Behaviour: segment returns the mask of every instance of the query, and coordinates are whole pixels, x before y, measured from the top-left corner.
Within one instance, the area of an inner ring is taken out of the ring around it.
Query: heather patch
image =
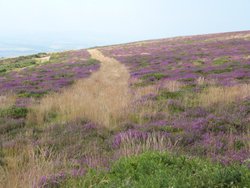
[[[21,130],[21,129],[25,127],[25,124],[24,119],[18,119],[8,118],[4,117],[6,118],[0,118],[0,134],[3,140],[4,140],[5,137],[7,137],[11,138],[15,136],[16,134],[20,134]]]
[[[54,120],[58,122],[73,121],[78,119],[89,120],[101,125],[109,127],[115,126],[117,121],[119,121],[123,117],[123,113],[126,113],[126,109],[130,104],[130,94],[128,91],[128,80],[129,76],[126,68],[115,60],[104,56],[97,50],[90,50],[92,57],[98,60],[91,60],[91,62],[98,62],[103,61],[102,65],[98,73],[94,74],[88,79],[78,81],[71,87],[64,90],[60,93],[55,93],[47,96],[40,101],[40,104],[33,106],[31,111],[27,117],[29,124],[42,124],[50,122],[50,120]],[[112,85],[116,83],[118,85]],[[51,114],[53,115],[51,119]]]
[[[202,39],[196,36],[194,38],[194,42],[185,44],[184,39],[153,41],[149,43],[144,43],[141,45],[133,44],[121,46],[102,48],[103,53],[109,56],[113,56],[123,63],[127,65],[130,69],[131,76],[137,78],[148,79],[145,85],[150,81],[147,75],[156,72],[165,75],[162,79],[166,78],[173,80],[181,80],[192,83],[195,79],[202,75],[207,79],[214,79],[213,73],[222,75],[218,78],[218,82],[222,84],[227,83],[233,83],[236,79],[236,74],[227,74],[227,73],[240,71],[242,66],[247,62],[246,55],[248,57],[247,50],[250,46],[249,41],[244,40],[244,38],[240,38],[227,40],[208,40],[209,36],[203,36]],[[147,63],[147,67],[141,66],[142,58],[145,58]],[[149,56],[140,55],[143,53],[142,52],[151,54]],[[249,81],[249,75],[243,78]],[[131,54],[128,56],[122,56],[125,54]],[[188,74],[193,76],[187,77]],[[159,81],[154,78],[157,83]],[[214,36],[215,39],[218,36]],[[239,49],[245,49],[243,50],[237,50]]]
[[[249,160],[250,153],[249,136],[250,113],[249,98],[249,54],[250,42],[234,33],[171,39],[100,48],[105,56],[95,50],[91,51],[95,58],[105,63],[101,64],[91,57],[86,50],[71,51],[59,53],[45,54],[8,60],[13,61],[13,65],[20,63],[21,68],[9,68],[0,77],[0,178],[9,188],[17,185],[35,187],[74,187],[81,186],[110,187],[114,186],[133,187],[172,187],[200,187],[235,187],[248,186]],[[34,65],[24,64],[30,59],[37,61]],[[108,57],[115,57],[117,61]]]
[[[53,91],[57,92],[63,88],[72,84],[76,80],[88,77],[91,73],[99,68],[99,61],[88,60],[90,57],[87,51],[82,50],[80,51],[72,51],[52,54],[50,59],[47,63],[36,66],[31,68],[29,67],[26,68],[17,72],[15,71],[10,72],[1,77],[0,89],[1,93],[12,91],[14,93],[44,93]],[[19,59],[17,57],[16,61],[17,65],[19,63]],[[32,97],[32,95],[28,94],[27,97]]]

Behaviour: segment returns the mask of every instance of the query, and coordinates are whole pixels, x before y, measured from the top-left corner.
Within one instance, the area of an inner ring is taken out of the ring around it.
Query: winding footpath
[[[103,124],[110,126],[110,121],[112,117],[117,118],[122,115],[124,109],[129,105],[130,101],[130,95],[129,91],[128,82],[130,75],[126,67],[122,64],[113,58],[105,57],[100,51],[96,49],[92,49],[88,51],[92,58],[97,60],[101,62],[101,66],[99,70],[91,75],[88,79],[84,81],[84,85],[87,86],[86,89],[89,95],[93,97],[91,106],[95,109],[98,116],[102,117]]]

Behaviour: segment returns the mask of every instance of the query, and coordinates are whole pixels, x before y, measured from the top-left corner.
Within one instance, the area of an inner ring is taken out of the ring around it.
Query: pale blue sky
[[[162,38],[174,36],[200,34],[246,30],[250,30],[250,0],[0,0],[0,51],[2,46],[18,43],[20,48],[27,49],[37,45],[53,49],[58,49],[63,48],[66,44],[70,48],[76,48],[127,42],[148,39]]]

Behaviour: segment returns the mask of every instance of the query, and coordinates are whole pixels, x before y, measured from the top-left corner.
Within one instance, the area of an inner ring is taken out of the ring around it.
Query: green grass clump
[[[202,60],[197,60],[193,62],[193,65],[197,66],[201,66],[204,65],[204,61]]]
[[[149,66],[149,63],[147,59],[142,58],[139,63],[140,68],[143,68]]]
[[[41,98],[45,95],[49,93],[47,91],[38,93],[34,92],[24,92],[26,91],[18,93],[18,95],[16,96],[23,98]]]
[[[166,76],[162,73],[149,73],[151,74],[147,74],[142,77],[143,80],[148,80],[146,79],[152,78],[156,80],[159,80],[165,77]]]
[[[89,60],[88,58],[86,65],[88,66],[93,65],[100,64],[100,61],[96,60],[97,59],[90,58]]]
[[[0,68],[0,73],[4,73],[7,72],[7,69],[3,67]]]
[[[221,57],[214,60],[213,63],[213,64],[218,65],[222,65],[226,63],[230,62],[229,57],[225,56],[226,57]]]
[[[175,187],[177,188],[188,187],[250,187],[250,170],[242,166],[230,166],[226,167],[219,164],[214,164],[210,162],[196,158],[189,158],[182,156],[171,155],[167,153],[149,152],[141,155],[129,158],[123,158],[117,161],[108,172],[89,171],[84,177],[76,179],[69,179],[64,183],[63,187],[124,187],[145,188]]]
[[[15,69],[28,67],[36,64],[36,61],[32,59],[28,59],[26,60],[19,61],[13,62],[7,62],[0,64],[0,73],[3,73],[14,70]]]
[[[216,74],[220,74],[228,72],[230,72],[234,69],[229,67],[228,68],[220,69],[216,69],[209,72],[211,75],[211,73]]]
[[[0,117],[8,117],[17,119],[18,118],[25,118],[27,116],[28,110],[27,108],[23,107],[17,107],[13,106],[13,107],[5,109],[0,109]]]
[[[4,155],[3,150],[1,144],[0,146],[0,167],[5,165]]]
[[[170,126],[171,125],[167,125],[165,126],[154,126],[147,129],[146,130],[146,131],[151,132],[162,132],[175,133],[179,133],[183,132],[183,129]]]
[[[171,92],[166,90],[162,90],[164,91],[161,91],[159,95],[157,96],[157,100],[161,100],[172,99],[176,99],[181,97],[182,96],[182,92],[179,91],[175,92]]]

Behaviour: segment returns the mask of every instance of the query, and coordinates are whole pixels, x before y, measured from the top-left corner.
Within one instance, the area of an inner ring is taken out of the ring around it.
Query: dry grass
[[[203,77],[199,77],[196,81],[198,85],[204,85],[205,83],[205,78]]]
[[[97,168],[107,167],[109,164],[109,159],[110,155],[108,153],[101,151],[100,152],[100,148],[99,143],[98,143],[94,141],[90,143],[86,146],[85,151],[83,157],[84,155],[84,161],[87,169],[88,168],[92,168],[99,169]]]
[[[157,86],[152,85],[148,86],[136,88],[133,91],[133,100],[136,100],[134,101],[141,99],[141,98],[146,96],[158,94],[159,92],[159,87]]]
[[[231,103],[238,99],[244,99],[250,96],[250,85],[248,84],[243,84],[245,85],[241,85],[226,87],[212,86],[200,94],[199,94],[197,99],[200,105],[206,107],[213,106],[211,105],[219,104],[223,106]]]
[[[114,126],[119,119],[123,116],[124,112],[130,103],[131,97],[129,93],[128,84],[129,74],[125,66],[113,59],[104,56],[97,50],[94,49],[89,51],[92,57],[102,62],[100,70],[87,79],[78,81],[73,87],[66,89],[61,93],[48,96],[41,100],[40,104],[33,107],[32,112],[28,116],[28,121],[35,123],[42,124],[49,118],[52,113],[56,112],[61,121],[70,121],[84,118],[105,126],[108,127]]]
[[[0,109],[8,108],[15,104],[16,100],[16,96],[11,94],[8,95],[0,96]]]
[[[134,123],[141,125],[142,125],[148,122],[151,118],[148,117],[156,117],[164,106],[163,106],[159,103],[156,102],[152,100],[147,100],[140,103],[134,103],[136,104],[132,107],[131,107],[129,112],[127,116],[126,116],[128,121],[129,120]],[[166,107],[165,110],[167,111]]]
[[[160,86],[154,85],[155,86],[151,85],[149,86],[141,87],[133,89],[133,97],[132,102],[128,109],[126,116],[126,119],[138,124],[143,124],[147,122],[148,121],[147,117],[152,116],[150,117],[155,117],[163,108],[166,112],[168,110],[164,107],[167,105],[158,102],[154,100],[150,97],[153,97],[159,95],[160,90]]]
[[[162,87],[166,89],[171,92],[175,92],[180,90],[181,88],[182,86],[183,88],[183,84],[180,82],[174,80],[172,81],[168,81],[163,83]]]
[[[205,85],[206,84],[211,86],[212,85],[213,86],[217,84],[217,81],[214,79],[205,79],[204,77],[200,77],[196,79],[196,83],[199,85]]]
[[[127,157],[140,154],[147,151],[166,151],[166,149],[171,150],[175,148],[177,148],[178,144],[178,140],[177,140],[173,142],[170,138],[166,138],[166,136],[162,136],[161,134],[155,133],[153,132],[147,136],[147,138],[140,140],[131,138],[129,135],[124,135],[126,136],[122,137],[122,144],[119,150],[115,151],[118,152],[114,155],[117,157],[121,156],[123,157]]]
[[[52,160],[52,154],[49,151],[41,149],[37,151],[31,146],[24,146],[19,148],[14,151],[9,152],[7,157],[5,159],[8,165],[9,166],[0,167],[0,187],[7,188],[16,188],[31,187],[35,187],[38,182],[42,176],[55,173],[55,160]],[[57,160],[63,161],[59,157]]]

